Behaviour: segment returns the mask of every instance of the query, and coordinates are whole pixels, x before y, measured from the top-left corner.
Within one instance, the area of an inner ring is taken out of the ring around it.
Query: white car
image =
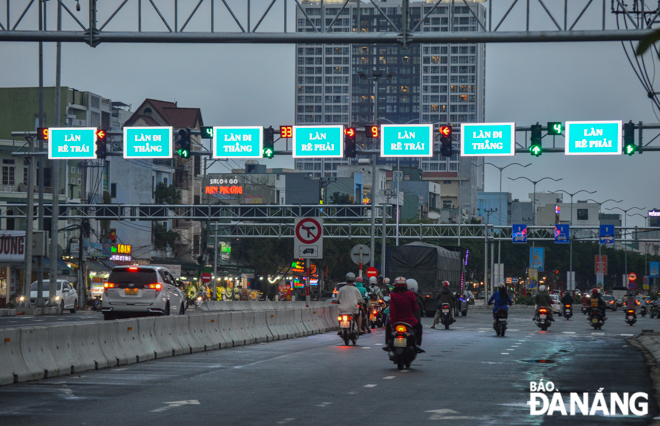
[[[57,279],[57,286],[55,295],[49,295],[49,280],[43,280],[43,286],[42,297],[50,299],[55,304],[59,305],[62,313],[67,308],[71,313],[75,313],[78,305],[78,296],[76,291],[73,287],[72,284],[67,281],[62,279]],[[30,299],[33,304],[36,303],[38,292],[37,288],[39,283],[35,280],[31,285]]]
[[[176,285],[175,279],[167,269],[162,267],[142,266],[120,266],[112,269],[104,286],[104,293],[102,298],[101,307],[105,320],[110,320],[126,316],[136,316],[141,314],[164,315],[176,314],[181,315],[185,313],[186,297]]]
[[[552,300],[552,307],[553,313],[556,313],[561,314],[561,302],[558,294],[551,294],[550,296]]]

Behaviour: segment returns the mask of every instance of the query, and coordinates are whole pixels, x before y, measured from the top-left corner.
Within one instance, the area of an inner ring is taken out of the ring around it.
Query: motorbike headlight
[[[202,297],[200,295],[197,299],[198,301],[202,301]]]
[[[59,301],[60,300],[60,296],[55,296],[54,299],[55,301]]]
[[[21,302],[25,300],[25,297],[24,296],[20,296],[19,298],[19,302],[20,300]]]

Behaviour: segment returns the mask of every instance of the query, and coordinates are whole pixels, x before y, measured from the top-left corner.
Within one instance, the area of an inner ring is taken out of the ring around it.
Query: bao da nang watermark
[[[644,416],[648,414],[648,393],[640,392],[631,393],[627,392],[620,393],[606,392],[601,388],[591,395],[587,392],[569,392],[568,397],[557,389],[552,381],[530,382],[530,399],[528,403],[531,415],[592,416],[596,415],[603,416],[626,415]]]

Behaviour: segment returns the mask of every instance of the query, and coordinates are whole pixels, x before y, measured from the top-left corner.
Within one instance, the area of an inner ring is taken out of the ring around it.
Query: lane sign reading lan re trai
[[[96,131],[97,129],[93,127],[72,127],[68,128],[48,128],[49,139],[48,148],[48,159],[96,159],[96,142],[97,138]]]
[[[166,126],[146,126],[144,127],[124,127],[123,132],[124,143],[123,154],[123,158],[172,158],[172,127]]]
[[[386,125],[381,125],[381,157],[433,157],[433,124],[421,124],[413,125],[409,124],[403,125],[390,124]]]
[[[461,123],[461,156],[515,156],[515,138],[516,134],[515,123]]]

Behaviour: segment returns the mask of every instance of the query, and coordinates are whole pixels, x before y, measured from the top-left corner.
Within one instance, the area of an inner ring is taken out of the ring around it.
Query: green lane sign
[[[123,139],[124,143],[123,156],[125,158],[155,159],[172,158],[173,154],[173,142],[172,137],[173,131],[172,127],[164,126],[124,127],[123,132]]]
[[[248,159],[263,158],[263,127],[257,126],[213,126],[212,153],[213,158],[237,158]]]
[[[71,128],[49,128],[48,159],[96,159],[96,148],[95,144],[97,139],[96,134],[97,129],[92,127],[75,127]]]
[[[292,149],[292,158],[339,158],[343,157],[344,143],[343,141],[344,129],[343,125],[333,125],[329,126],[293,126]]]
[[[515,156],[515,123],[461,123],[461,156]]]
[[[565,155],[619,155],[622,151],[622,121],[570,121],[565,123]]]
[[[394,124],[392,125],[381,125],[381,157],[433,157],[433,124],[400,125]]]

